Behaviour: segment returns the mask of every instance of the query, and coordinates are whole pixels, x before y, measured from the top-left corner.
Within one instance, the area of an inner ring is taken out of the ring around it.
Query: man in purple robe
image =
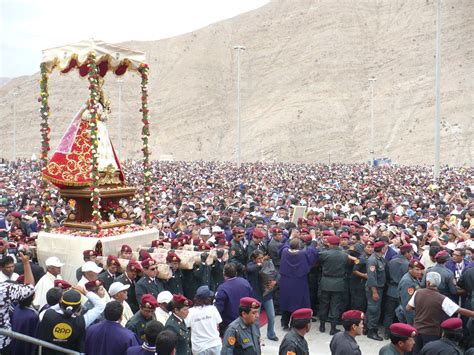
[[[301,249],[301,241],[293,235],[289,242],[285,243],[280,250],[280,254],[281,258],[279,271],[280,275],[279,288],[280,286],[280,308],[282,312],[281,324],[283,329],[288,329],[291,313],[296,310],[302,308],[311,308],[310,300],[308,280],[307,276],[311,269],[316,263],[318,256],[318,250],[313,244],[304,249]]]
[[[19,301],[19,303],[14,310],[11,317],[11,321],[12,331],[33,337],[36,337],[37,328],[39,321],[38,313],[32,306],[34,295],[33,293],[32,295],[25,299]],[[36,345],[14,339],[11,340],[11,354],[35,354],[36,349]]]

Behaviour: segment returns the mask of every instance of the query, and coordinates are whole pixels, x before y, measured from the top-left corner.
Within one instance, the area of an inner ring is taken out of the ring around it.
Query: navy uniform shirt
[[[375,287],[379,288],[384,287],[386,280],[386,276],[385,265],[386,263],[384,258],[379,256],[374,252],[369,258],[367,262],[367,273],[368,277],[366,285],[367,288]]]
[[[398,355],[400,354],[393,344],[391,343],[382,347],[379,352],[379,355]]]
[[[362,354],[358,344],[357,344],[356,340],[345,331],[341,332],[335,334],[331,340],[330,345],[331,355],[344,355],[348,354],[355,355],[360,355]]]
[[[237,355],[241,354],[256,355],[261,355],[260,340],[260,332],[258,326],[255,324],[248,326],[243,322],[241,317],[239,317],[230,324],[225,332],[223,339],[223,345],[221,355]]]
[[[459,354],[460,355],[464,353],[458,348],[454,342],[444,337],[441,338],[441,339],[430,342],[425,345],[421,350],[420,355],[455,355]]]
[[[231,240],[231,245],[229,249],[229,258],[228,262],[236,264],[241,266],[242,268],[246,263],[246,258],[245,251],[240,242],[236,242],[235,240]]]
[[[319,260],[322,270],[322,275],[320,283],[320,287],[322,291],[327,291],[340,292],[344,291],[344,280],[346,273],[346,268],[349,255],[343,251],[337,248],[329,248],[320,252],[319,256]]]
[[[415,291],[421,288],[420,281],[412,277],[408,271],[402,278],[399,283],[398,287],[398,291],[400,298],[400,304],[409,324],[413,324],[414,316],[414,311],[406,311],[406,306],[413,295]]]
[[[388,281],[387,296],[395,298],[399,297],[398,289],[398,285],[400,281],[403,276],[408,270],[409,266],[409,262],[407,258],[402,255],[399,255],[394,258],[388,262],[387,267],[387,283]]]
[[[309,355],[309,349],[308,344],[304,337],[297,333],[293,327],[285,336],[282,341],[279,348],[279,355]]]

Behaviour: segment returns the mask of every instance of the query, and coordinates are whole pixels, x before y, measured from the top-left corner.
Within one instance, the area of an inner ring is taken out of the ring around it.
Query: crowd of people
[[[45,260],[45,271],[34,260],[35,239],[43,224],[41,170],[38,162],[21,160],[0,164],[0,319],[2,328],[9,328],[66,348],[93,354],[232,354],[261,354],[261,330],[265,329],[267,340],[279,343],[280,355],[317,353],[318,349],[309,348],[304,336],[310,332],[329,333],[332,337],[330,348],[332,354],[361,354],[356,337],[364,335],[374,341],[391,340],[380,350],[380,354],[449,354],[474,353],[474,259],[474,221],[473,168],[442,168],[440,179],[434,180],[428,167],[391,166],[375,169],[363,164],[282,164],[247,163],[238,169],[235,164],[222,162],[152,162],[151,222],[158,231],[155,242],[138,251],[124,245],[101,265],[100,250],[82,250],[84,263],[77,271],[77,280],[61,280],[62,261],[55,257]],[[123,165],[128,185],[138,187],[137,195],[122,205],[136,224],[144,224],[145,202],[140,193],[143,181],[140,161],[127,161]],[[71,207],[52,186],[50,204],[53,226],[61,226]],[[0,335],[0,352],[18,354],[35,352],[31,345]],[[183,268],[177,251],[190,245],[201,252],[201,259],[191,269]],[[155,248],[169,248],[166,259],[172,273],[168,280],[160,278],[157,262],[152,256]],[[287,333],[280,340],[275,330],[279,326]],[[215,255],[211,263],[206,262],[214,249]],[[275,325],[276,315],[280,315],[280,325]],[[53,349],[42,351],[53,355]]]

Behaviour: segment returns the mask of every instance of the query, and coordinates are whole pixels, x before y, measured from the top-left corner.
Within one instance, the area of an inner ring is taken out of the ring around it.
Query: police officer
[[[261,353],[260,340],[260,332],[257,323],[259,315],[260,304],[256,299],[249,297],[244,297],[240,299],[239,308],[239,317],[230,324],[225,332],[223,339],[223,346],[221,355],[233,355],[241,354],[260,355]]]
[[[367,336],[371,339],[380,341],[384,340],[378,334],[378,321],[380,317],[383,292],[383,288],[386,281],[385,260],[383,256],[384,254],[385,244],[383,241],[379,241],[374,244],[374,253],[369,258],[367,262],[367,281],[366,286],[367,308],[367,322],[368,332]]]
[[[302,308],[295,311],[291,314],[291,318],[290,323],[291,329],[285,336],[279,348],[279,355],[286,355],[290,354],[299,355],[309,355],[309,349],[308,344],[304,337],[311,329],[311,323],[313,312],[313,310],[308,308]]]
[[[245,232],[243,228],[237,227],[233,229],[233,238],[231,242],[231,245],[229,249],[229,256],[228,263],[232,263],[236,265],[237,272],[239,276],[242,276],[243,274],[246,263],[246,255],[245,250],[242,244],[243,237]]]
[[[141,264],[134,260],[130,260],[128,264],[124,273],[116,278],[116,282],[120,282],[125,285],[130,285],[127,291],[127,301],[133,313],[136,313],[139,309],[139,304],[137,300],[135,287],[138,276],[142,269]]]
[[[103,283],[103,287],[108,291],[110,287],[110,285],[114,282],[115,278],[119,276],[120,263],[117,257],[110,254],[107,258],[106,266],[106,270],[105,270],[97,276]]]
[[[263,241],[266,236],[266,234],[263,230],[259,228],[255,228],[252,233],[252,239],[249,243],[246,250],[246,260],[249,261],[252,259],[252,253],[257,249],[261,250],[264,254],[267,254],[267,250],[265,246]]]
[[[350,310],[343,313],[341,319],[345,331],[335,334],[331,340],[330,345],[331,355],[344,355],[348,354],[357,355],[361,355],[361,350],[355,339],[355,337],[363,334],[364,324],[364,313],[359,310]]]
[[[400,248],[400,254],[397,255],[387,263],[387,288],[385,300],[384,311],[383,325],[385,328],[384,339],[389,340],[389,327],[393,322],[395,315],[395,311],[399,304],[399,299],[398,286],[400,281],[404,274],[408,271],[409,263],[413,256],[413,248],[411,244],[403,244]]]
[[[97,295],[92,292],[86,292],[81,286],[76,286],[76,289],[70,289],[64,292],[59,303],[59,307],[52,307],[46,311],[38,327],[38,338],[64,348],[80,352],[82,342],[85,336],[86,328],[94,322],[104,310],[105,304],[103,300]],[[81,294],[85,295],[94,305],[92,309],[84,315],[79,315],[81,308]],[[56,351],[43,348],[43,355],[56,354]]]
[[[145,327],[147,323],[153,320],[153,316],[158,305],[156,298],[150,294],[144,294],[141,298],[140,308],[138,312],[127,322],[126,327],[127,328],[136,334],[141,344],[145,341]]]
[[[413,295],[415,291],[421,287],[421,282],[422,274],[424,269],[424,265],[419,261],[415,259],[412,259],[409,264],[409,269],[407,273],[403,276],[399,283],[398,288],[398,292],[400,299],[400,305],[397,309],[396,313],[399,320],[407,323],[413,326],[414,316],[413,310],[412,312],[405,309],[410,299]]]
[[[178,343],[176,349],[176,355],[190,355],[192,354],[190,346],[190,331],[187,327],[184,320],[188,315],[189,309],[192,305],[191,301],[182,295],[176,293],[173,297],[171,303],[172,309],[172,313],[166,322],[165,329],[169,330],[175,333],[178,337]]]
[[[283,233],[282,229],[278,228],[273,228],[269,231],[272,233],[272,238],[268,245],[267,250],[270,257],[276,269],[278,270],[280,265],[280,256],[279,251],[283,243],[282,242]]]
[[[429,342],[421,350],[420,355],[434,355],[451,354],[455,355],[457,354],[461,355],[463,353],[457,345],[457,343],[462,337],[462,321],[459,317],[454,317],[446,320],[441,323],[441,326],[443,335],[441,339]]]
[[[181,260],[177,254],[173,252],[169,252],[166,258],[166,260],[171,269],[172,274],[171,278],[167,281],[164,288],[173,294],[183,294],[183,274],[179,268],[179,264]]]
[[[157,279],[158,272],[157,268],[157,264],[155,260],[151,258],[147,258],[140,263],[142,267],[144,275],[136,284],[136,298],[138,303],[140,304],[142,295],[145,294],[152,294],[155,300],[160,292],[164,291],[164,287],[162,282]]]
[[[450,256],[448,252],[444,250],[438,252],[435,256],[436,264],[433,266],[427,269],[421,284],[424,288],[426,284],[426,275],[431,272],[436,272],[440,274],[441,278],[441,283],[438,287],[439,292],[444,295],[456,301],[455,297],[457,294],[456,283],[453,272],[447,268],[446,269],[445,263],[449,260]]]
[[[83,258],[84,262],[90,261],[94,261],[95,262],[97,256],[97,252],[94,250],[87,250],[83,251]],[[82,266],[76,270],[76,276],[78,282],[82,277]]]
[[[367,306],[367,299],[365,294],[365,290],[367,277],[367,263],[368,259],[373,253],[374,241],[368,240],[365,245],[362,254],[358,258],[358,262],[354,262],[352,274],[350,280],[350,290],[351,308],[354,310],[359,310],[365,313]]]
[[[319,255],[319,259],[322,271],[322,275],[320,283],[321,294],[320,301],[320,318],[321,322],[319,330],[325,333],[325,323],[328,319],[331,323],[331,328],[330,335],[333,335],[339,331],[336,327],[336,323],[339,319],[341,311],[342,301],[342,295],[344,291],[344,280],[346,272],[346,266],[349,260],[358,260],[343,251],[339,248],[339,237],[332,235],[326,239],[329,244],[329,248],[321,251]]]

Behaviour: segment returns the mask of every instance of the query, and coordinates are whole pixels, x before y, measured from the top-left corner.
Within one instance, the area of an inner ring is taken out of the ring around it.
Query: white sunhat
[[[208,228],[204,228],[200,231],[200,235],[206,236],[210,236],[211,234]]]
[[[81,268],[82,272],[93,272],[99,274],[103,269],[96,264],[96,263],[92,261],[87,261],[89,262],[84,263]]]
[[[130,286],[129,284],[126,285],[120,282],[113,282],[109,288],[108,292],[111,297],[122,291],[127,290],[131,287]]]
[[[157,297],[157,302],[160,303],[169,303],[173,299],[173,295],[168,291],[163,291],[159,293]]]
[[[54,256],[53,257],[49,257],[45,262],[45,264],[46,266],[61,267],[64,265],[60,260],[58,257]]]
[[[212,229],[212,233],[218,233],[223,232],[222,228],[221,227],[216,225],[217,226],[213,226]]]

